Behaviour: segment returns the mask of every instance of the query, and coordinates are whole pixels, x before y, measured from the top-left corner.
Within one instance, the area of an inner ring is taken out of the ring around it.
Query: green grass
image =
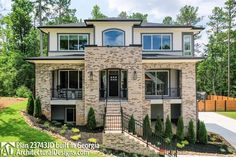
[[[44,132],[42,132],[31,127],[26,123],[24,119],[21,115],[20,112],[21,110],[25,110],[26,106],[26,102],[22,102],[22,103],[15,104],[8,107],[0,110],[0,142],[20,142],[24,143],[35,142],[55,142],[62,143],[63,141],[56,139],[53,137]],[[94,154],[90,153],[88,157],[101,157],[101,155]]]
[[[235,119],[236,119],[236,112],[216,112],[218,113],[225,116]]]

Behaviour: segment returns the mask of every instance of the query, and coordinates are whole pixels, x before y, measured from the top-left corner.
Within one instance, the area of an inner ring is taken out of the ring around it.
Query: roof
[[[31,57],[25,58],[26,61],[35,60],[83,60],[84,58],[84,54],[77,54],[73,55],[69,55],[53,56],[49,56],[35,57]]]
[[[73,28],[88,27],[94,27],[91,25],[86,25],[86,23],[82,22],[78,22],[80,23],[72,23],[64,24],[52,25],[40,26],[37,28]]]

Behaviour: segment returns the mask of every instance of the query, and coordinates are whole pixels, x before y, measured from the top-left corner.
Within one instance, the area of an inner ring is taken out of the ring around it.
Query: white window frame
[[[103,46],[107,46],[118,47],[125,46],[126,42],[125,44],[125,31],[118,29],[114,28],[112,29],[108,29],[103,31],[102,34],[102,44]],[[122,32],[124,37],[123,40],[123,45],[113,45],[115,46],[111,45],[105,45],[105,34],[106,32],[110,32],[111,31],[115,31]]]
[[[193,47],[192,42],[192,35],[188,34],[184,34],[183,37],[183,52],[185,56],[188,55],[186,56],[191,56],[192,54],[192,45]],[[189,37],[190,39],[190,50],[185,50],[185,37]]]
[[[66,107],[65,110],[65,119],[64,120],[67,124],[67,122],[72,123],[70,122],[74,123],[75,121],[74,117],[76,113],[76,108],[70,107]],[[67,121],[67,110],[69,109],[73,109],[73,121]]]
[[[145,76],[146,74],[146,72],[166,72],[168,73],[168,91],[167,89],[168,94],[166,95],[162,95],[165,96],[169,96],[170,82],[170,71],[168,70],[148,70],[146,71],[145,72]],[[157,88],[155,84],[155,95],[146,95],[146,90],[145,92],[145,96],[159,96],[161,95],[157,95],[157,89],[156,91]],[[146,84],[145,85],[146,87]]]
[[[61,87],[61,82],[60,78],[61,74],[62,71],[67,71],[68,73],[68,83],[67,81],[68,85],[68,88],[66,89],[73,89],[75,88],[70,88],[69,85],[69,72],[72,71],[77,71],[78,73],[78,89],[83,89],[81,88],[80,88],[79,84],[80,86],[79,82],[80,84],[79,74],[80,76],[80,71],[79,70],[59,70],[59,84]],[[82,85],[83,85],[83,84],[82,83]]]
[[[66,34],[58,34],[58,50],[61,51],[85,51],[83,50],[78,50],[80,49],[76,50],[69,50],[69,36],[72,35],[77,35],[78,39],[78,46],[79,44],[79,37],[82,36],[86,36],[87,38],[87,44],[89,44],[89,35],[87,34],[79,33],[77,34],[70,33]],[[66,50],[61,50],[60,44],[60,40],[61,36],[68,36],[68,49]]]
[[[146,34],[142,34],[142,50],[145,51],[172,51],[172,44],[173,46],[172,41],[173,41],[172,38],[173,38],[171,33],[162,33],[148,34],[144,33]],[[153,36],[154,36],[156,35],[160,35],[161,37],[161,49],[153,49]],[[162,43],[163,45],[162,41],[163,42],[162,40],[163,36],[170,36],[170,49],[162,49]],[[144,36],[151,36],[151,49],[144,49]]]

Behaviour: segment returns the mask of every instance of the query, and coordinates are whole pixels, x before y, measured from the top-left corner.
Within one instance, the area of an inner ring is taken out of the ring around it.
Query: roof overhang
[[[25,58],[24,60],[31,63],[38,64],[42,63],[49,64],[62,64],[64,63],[69,64],[84,64],[84,60],[83,56],[78,56],[80,57],[74,56],[66,57],[60,56],[62,57],[33,57]]]
[[[84,20],[85,24],[89,25],[93,25],[94,23],[109,22],[124,23],[128,23],[126,22],[133,23],[135,25],[140,25],[142,22],[142,20],[134,19],[121,19],[123,20],[115,19],[87,19],[89,20]]]

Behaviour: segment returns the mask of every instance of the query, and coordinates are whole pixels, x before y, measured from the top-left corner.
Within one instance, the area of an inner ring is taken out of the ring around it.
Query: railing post
[[[68,100],[68,89],[66,89],[66,100]]]
[[[123,110],[121,106],[121,123],[122,133],[124,133],[124,126],[123,121],[124,123],[123,116]]]

